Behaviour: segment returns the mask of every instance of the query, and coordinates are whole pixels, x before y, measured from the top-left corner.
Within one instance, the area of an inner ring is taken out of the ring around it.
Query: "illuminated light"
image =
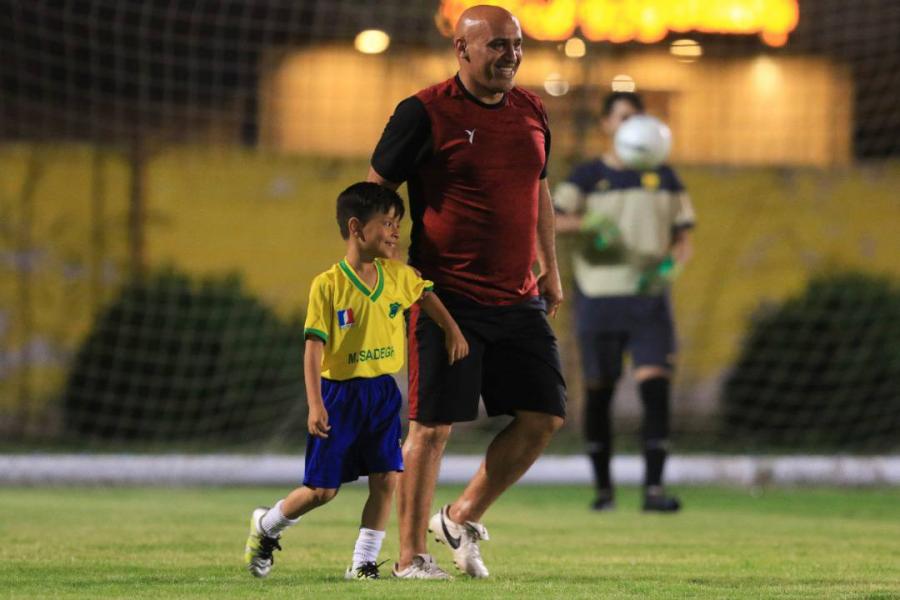
[[[796,3],[784,0],[770,2],[766,15],[763,30],[773,33],[787,33],[793,30],[797,26],[799,19],[799,8]]]
[[[665,38],[668,32],[668,21],[667,16],[661,7],[654,7],[648,3],[635,17],[634,21],[638,24],[635,37],[639,42],[646,43],[654,43],[660,41]]]
[[[624,74],[619,74],[613,78],[611,86],[613,91],[618,92],[634,92],[636,89],[636,85],[634,80],[631,76]]]
[[[384,31],[373,29],[361,31],[356,37],[354,43],[354,47],[360,52],[366,54],[378,54],[384,52],[390,44],[390,36]]]
[[[586,56],[586,47],[585,42],[580,38],[574,37],[567,40],[565,44],[565,53],[568,58],[580,58]]]
[[[568,81],[563,78],[563,76],[557,73],[548,74],[544,82],[544,88],[549,95],[556,97],[562,96],[569,92],[570,86]]]
[[[618,21],[620,21],[618,8],[608,9],[598,5],[603,2],[597,0],[593,2],[584,2],[580,7],[578,15],[578,19],[582,33],[589,39],[594,40],[608,40],[613,29]]]
[[[776,33],[764,32],[760,34],[761,39],[768,45],[772,47],[782,47],[787,43],[788,39],[788,35],[785,33]]]
[[[754,60],[751,69],[753,81],[757,89],[765,95],[780,87],[782,74],[780,69],[777,63],[768,57],[764,56],[760,56]]]
[[[754,14],[746,7],[736,4],[730,8],[728,15],[729,24],[735,31],[742,32],[752,32],[757,24]]]
[[[457,0],[451,4],[466,4],[470,5],[485,4],[494,4],[502,6],[511,12],[519,18],[524,33],[537,40],[563,40],[571,37],[575,32],[577,24],[576,11],[580,0],[554,0],[550,1],[542,0],[503,0],[488,2],[478,0],[473,2]]]
[[[784,45],[790,32],[796,29],[799,19],[798,0],[482,0],[443,0],[435,18],[439,30],[446,35],[451,35],[452,27],[465,9],[480,4],[490,4],[504,7],[519,18],[524,33],[533,39],[545,41],[562,41],[572,37],[577,28],[588,41],[609,41],[615,43],[635,41],[654,43],[662,40],[671,32],[683,33],[691,30],[718,34],[758,34],[765,43],[772,46]]]
[[[670,49],[670,53],[677,58],[679,62],[693,62],[702,56],[702,47],[697,41],[690,39],[679,39],[672,42]]]

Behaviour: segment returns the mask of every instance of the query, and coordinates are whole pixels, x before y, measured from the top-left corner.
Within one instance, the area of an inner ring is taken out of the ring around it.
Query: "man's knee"
[[[536,435],[549,438],[559,430],[565,422],[564,418],[559,416],[545,413],[539,413],[533,412],[521,411],[516,414],[516,418],[522,426],[526,427],[531,435]]]
[[[407,438],[407,444],[413,444],[417,447],[422,447],[439,448],[445,445],[449,437],[451,429],[451,425],[442,423],[427,423],[411,422]]]
[[[662,365],[642,365],[636,367],[634,371],[634,377],[638,384],[651,379],[658,378],[670,378],[672,374],[672,371],[670,367]]]

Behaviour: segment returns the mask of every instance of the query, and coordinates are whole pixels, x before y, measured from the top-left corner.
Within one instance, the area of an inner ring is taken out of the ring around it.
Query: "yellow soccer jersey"
[[[316,336],[325,342],[322,370],[322,377],[334,380],[344,380],[356,377],[373,377],[397,372],[404,364],[406,335],[403,311],[419,300],[423,293],[433,288],[432,282],[422,279],[411,267],[398,261],[375,259],[378,278],[374,289],[369,289],[344,259],[327,271],[318,275],[312,283],[304,331],[306,335]]]

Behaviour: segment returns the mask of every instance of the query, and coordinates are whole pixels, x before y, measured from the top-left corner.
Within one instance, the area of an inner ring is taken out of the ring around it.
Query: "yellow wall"
[[[40,401],[63,384],[67,360],[88,330],[93,310],[107,299],[125,271],[127,251],[127,173],[123,161],[107,153],[84,146],[0,146],[0,318],[0,416],[21,397],[31,395],[35,401],[19,408],[25,414],[35,413],[35,424],[50,416],[39,414]]]
[[[852,84],[848,70],[823,58],[770,56],[725,59],[705,57],[694,63],[682,63],[659,49],[632,52],[621,56],[575,60],[565,58],[561,53],[543,48],[527,50],[516,83],[541,90],[548,75],[557,72],[574,87],[587,84],[604,94],[615,75],[628,74],[635,80],[638,90],[661,92],[669,95],[668,120],[674,135],[673,162],[682,163],[745,165],[805,165],[828,166],[846,164],[851,155]],[[396,103],[420,89],[451,76],[457,69],[450,50],[397,52],[369,57],[342,46],[284,52],[267,58],[268,70],[262,85],[261,121],[263,142],[268,147],[282,151],[368,157]],[[556,151],[566,153],[573,125],[550,112]]]
[[[169,152],[156,158],[149,169],[148,187],[154,219],[148,228],[149,259],[155,264],[172,262],[194,272],[237,271],[243,274],[248,285],[267,303],[284,312],[305,306],[309,284],[313,276],[341,258],[346,248],[337,228],[334,202],[339,192],[348,185],[366,176],[365,161],[350,162],[238,152],[211,153],[187,149]]]
[[[830,170],[804,169],[690,167],[680,170],[697,206],[696,258],[676,284],[675,301],[682,345],[678,384],[689,400],[693,387],[719,375],[734,359],[750,313],[763,302],[780,300],[800,289],[812,274],[843,265],[900,277],[900,237],[896,234],[900,216],[900,163]],[[24,387],[36,398],[25,410],[34,413],[37,424],[53,417],[41,408],[64,381],[65,365],[87,331],[95,308],[91,285],[95,275],[102,276],[101,300],[110,298],[127,273],[127,166],[120,156],[107,151],[99,175],[105,203],[103,218],[107,252],[96,273],[92,256],[92,203],[98,179],[92,148],[0,146],[0,213],[3,227],[0,231],[0,366],[0,421],[17,407]],[[172,263],[195,274],[239,272],[251,291],[285,315],[304,308],[311,277],[341,257],[344,249],[333,217],[334,198],[342,188],[365,175],[366,161],[300,157],[238,151],[182,148],[169,150],[151,158],[147,174],[148,219],[146,228],[148,257],[153,265]],[[21,249],[28,164],[40,166],[31,198],[33,265],[28,279],[33,325],[30,338],[24,337],[21,292],[25,279],[15,258]],[[568,307],[555,324],[564,347],[573,348]],[[19,359],[25,347],[35,347],[30,373]],[[568,271],[567,239],[560,239],[562,268]],[[551,176],[558,179],[569,166],[557,163]],[[573,386],[577,390],[577,369],[570,368]]]

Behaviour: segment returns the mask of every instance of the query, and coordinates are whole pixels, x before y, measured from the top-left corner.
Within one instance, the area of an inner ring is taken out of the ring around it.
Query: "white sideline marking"
[[[295,485],[302,480],[304,462],[302,455],[220,455],[33,454],[29,455],[0,455],[0,485],[96,484],[107,485],[165,484],[170,485]],[[900,485],[900,455],[859,457],[841,456],[746,456],[693,455],[672,457],[666,467],[667,482],[674,484],[790,485],[795,484],[850,485]],[[521,481],[531,484],[588,484],[592,480],[588,460],[582,456],[548,456],[541,457]],[[440,474],[441,483],[465,483],[478,467],[482,457],[453,455],[444,457]],[[625,484],[639,484],[643,476],[643,459],[635,455],[614,457],[612,468],[616,481]]]

